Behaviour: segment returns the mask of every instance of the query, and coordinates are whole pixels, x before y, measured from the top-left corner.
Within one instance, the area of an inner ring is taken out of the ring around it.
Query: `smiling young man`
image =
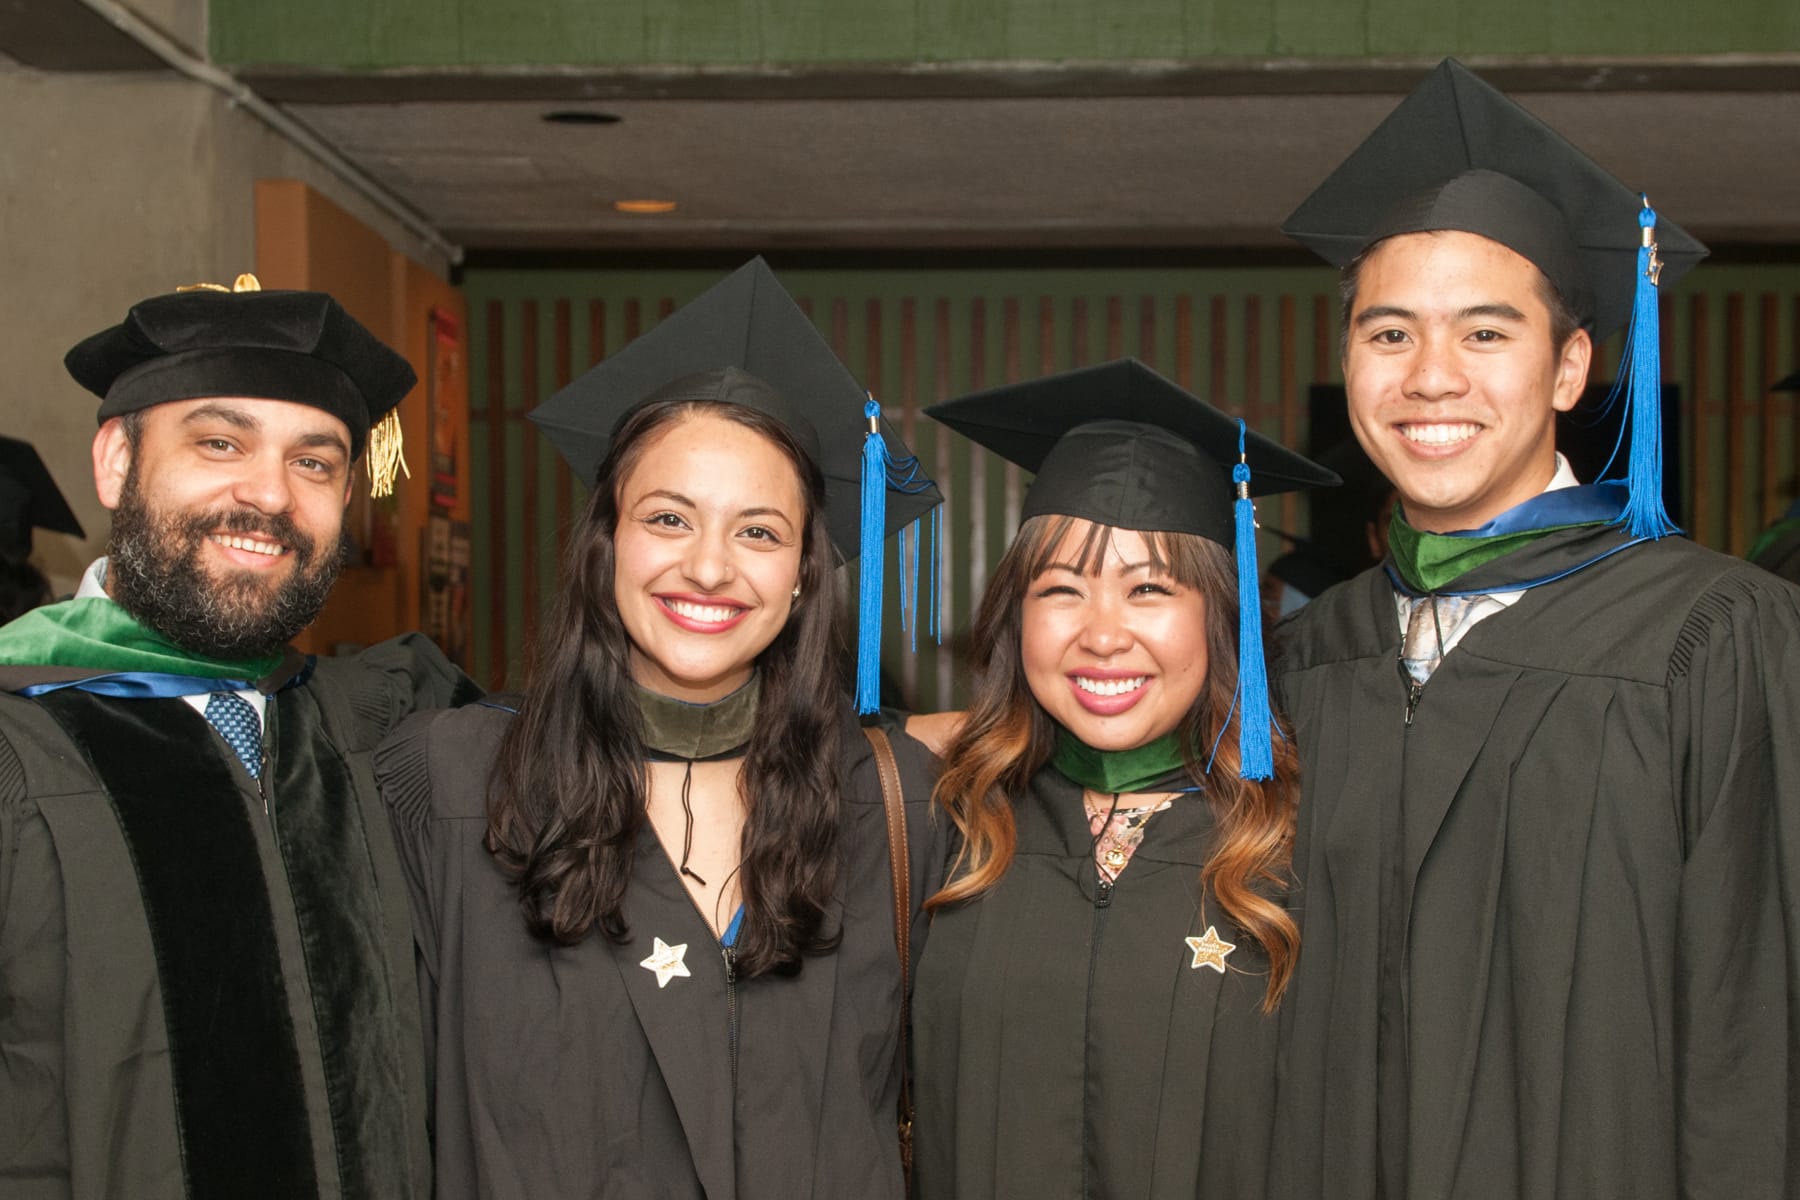
[[[1286,230],[1346,270],[1344,370],[1353,429],[1400,496],[1387,562],[1317,599],[1284,627],[1277,687],[1298,730],[1304,788],[1296,851],[1303,955],[1285,1007],[1275,1195],[1294,1198],[1549,1198],[1797,1195],[1800,1173],[1800,923],[1791,908],[1799,876],[1800,591],[1686,540],[1659,522],[1661,481],[1654,470],[1634,470],[1629,484],[1580,485],[1555,449],[1555,423],[1584,390],[1595,339],[1627,324],[1650,240],[1665,284],[1702,249],[1558,136],[1455,63],[1446,61],[1289,220]]]
[[[413,635],[343,660],[304,658],[287,644],[320,610],[344,558],[344,511],[371,428],[414,384],[412,369],[323,293],[259,291],[246,275],[235,292],[206,287],[148,299],[66,356],[71,375],[102,399],[92,457],[98,495],[114,515],[107,556],[89,567],[75,598],[0,627],[0,1116],[0,1174],[14,1194],[48,1197],[426,1196],[429,1192],[418,1015],[403,881],[366,762],[376,743],[408,712],[472,696],[473,688],[429,643]]]

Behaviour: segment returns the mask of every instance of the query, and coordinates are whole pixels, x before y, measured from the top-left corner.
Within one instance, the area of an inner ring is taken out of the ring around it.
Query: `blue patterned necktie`
[[[262,765],[261,746],[261,729],[257,714],[251,704],[234,692],[221,691],[210,694],[205,711],[205,717],[218,731],[235,753],[253,779],[259,778]]]
[[[1410,610],[1401,653],[1403,663],[1409,676],[1422,686],[1436,669],[1473,607],[1486,596],[1477,594],[1465,596],[1425,596],[1409,601]]]

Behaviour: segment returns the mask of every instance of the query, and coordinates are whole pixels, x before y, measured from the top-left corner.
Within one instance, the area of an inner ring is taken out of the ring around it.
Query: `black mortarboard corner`
[[[1339,483],[1338,476],[1247,427],[1136,360],[1126,359],[979,392],[927,408],[927,414],[1006,459],[1036,473],[1020,516],[1066,515],[1125,530],[1194,533],[1236,553],[1240,610],[1239,657],[1240,753],[1244,778],[1267,779],[1272,771],[1272,725],[1263,655],[1254,515],[1250,497]]]
[[[1454,60],[1446,58],[1284,222],[1282,230],[1341,268],[1377,242],[1402,233],[1453,230],[1478,234],[1511,249],[1538,267],[1597,340],[1625,326],[1631,331],[1624,361],[1630,437],[1628,525],[1635,536],[1658,537],[1675,529],[1662,509],[1658,286],[1672,282],[1706,255],[1706,248],[1679,227],[1659,220],[1646,197],[1628,188],[1575,146]]]
[[[943,501],[937,487],[919,472],[917,462],[899,436],[760,256],[558,391],[529,414],[576,474],[590,486],[622,420],[672,381],[704,372],[736,367],[770,386],[744,389],[732,398],[778,418],[815,457],[826,481],[826,519],[833,544],[842,558],[859,560],[858,708],[869,713],[877,704],[885,536],[913,524]],[[913,529],[915,585],[918,530]],[[909,611],[902,579],[902,616]]]
[[[1769,391],[1791,391],[1800,392],[1800,370],[1782,378],[1770,386]]]
[[[289,401],[317,407],[342,420],[350,432],[352,460],[370,449],[369,471],[376,496],[389,493],[395,473],[404,471],[396,407],[417,382],[413,368],[324,292],[261,290],[254,276],[244,274],[230,291],[216,284],[199,284],[135,304],[122,323],[85,339],[67,353],[64,365],[79,384],[100,397],[99,422],[166,402],[211,397],[244,397]]]
[[[84,531],[36,450],[30,443],[0,435],[0,554],[18,561],[26,560],[31,552],[33,530],[37,528],[84,537]]]

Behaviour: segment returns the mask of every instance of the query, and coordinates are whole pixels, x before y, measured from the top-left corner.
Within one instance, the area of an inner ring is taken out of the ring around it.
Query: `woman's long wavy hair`
[[[1187,769],[1211,808],[1217,833],[1202,873],[1202,884],[1241,931],[1262,945],[1270,965],[1263,1008],[1273,1011],[1291,975],[1299,941],[1298,929],[1278,899],[1287,891],[1298,794],[1298,758],[1290,739],[1276,737],[1274,778],[1263,783],[1241,779],[1233,701],[1237,685],[1238,603],[1232,552],[1198,535],[1144,532],[1154,566],[1205,596],[1208,673],[1200,694],[1179,725]],[[951,743],[933,796],[958,826],[964,840],[951,883],[926,902],[929,909],[974,898],[997,884],[1014,858],[1017,838],[1013,802],[1051,757],[1057,727],[1030,693],[1020,653],[1024,599],[1036,578],[1053,563],[1067,561],[1061,549],[1076,519],[1046,514],[1026,521],[999,564],[983,598],[972,632],[977,680],[966,718]],[[1085,574],[1099,573],[1113,530],[1092,524],[1072,565]]]
[[[757,660],[761,695],[739,787],[746,807],[739,880],[745,915],[735,947],[736,968],[745,975],[797,971],[804,955],[831,951],[838,934],[826,928],[827,907],[837,882],[839,699],[835,582],[820,470],[776,419],[742,405],[677,399],[651,403],[631,414],[615,437],[588,502],[571,531],[562,563],[562,587],[538,638],[519,715],[507,729],[490,780],[486,845],[516,888],[528,929],[542,939],[565,946],[578,943],[595,929],[615,944],[631,939],[623,909],[638,840],[647,818],[648,777],[640,714],[631,692],[630,643],[615,597],[615,541],[621,485],[649,447],[676,423],[703,415],[728,420],[776,445],[795,467],[807,505],[799,578],[800,595],[786,624]]]

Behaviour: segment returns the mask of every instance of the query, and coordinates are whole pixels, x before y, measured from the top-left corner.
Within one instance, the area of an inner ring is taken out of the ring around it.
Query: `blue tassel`
[[[901,532],[898,545],[900,562],[900,609],[902,632],[909,635],[909,648],[912,653],[917,653],[919,617],[919,585],[922,518],[916,520]]]
[[[1642,237],[1638,255],[1634,302],[1624,359],[1628,371],[1627,416],[1630,444],[1627,471],[1628,502],[1622,517],[1632,537],[1660,538],[1677,530],[1663,505],[1663,453],[1658,285],[1661,266],[1654,237],[1656,214],[1645,195],[1639,214]]]
[[[932,508],[931,515],[931,531],[932,551],[930,597],[931,609],[931,632],[936,644],[941,645],[943,640],[942,625],[942,561],[944,553],[941,524],[942,505]]]
[[[869,424],[862,455],[860,522],[859,605],[857,643],[856,700],[858,712],[865,715],[878,711],[880,700],[880,644],[881,640],[888,456],[880,429],[880,405],[871,398],[864,405]]]
[[[881,430],[881,408],[871,395],[863,409],[869,424],[863,448],[861,478],[856,700],[859,713],[865,715],[878,711],[879,703],[887,492],[891,490],[915,496],[934,487],[931,480],[923,475],[916,455],[896,460],[889,455]],[[922,570],[919,521],[912,523],[910,541],[905,530],[901,532],[898,554],[902,632],[910,630],[915,652],[920,615],[917,591]],[[939,563],[932,562],[932,622],[935,630],[938,622]],[[933,508],[934,550],[941,557],[938,514]]]
[[[1249,780],[1267,780],[1273,777],[1272,721],[1262,635],[1259,576],[1254,508],[1249,493],[1250,473],[1245,456],[1246,425],[1239,420],[1239,462],[1232,468],[1237,497],[1234,504],[1236,553],[1240,612],[1238,682],[1240,777]]]

